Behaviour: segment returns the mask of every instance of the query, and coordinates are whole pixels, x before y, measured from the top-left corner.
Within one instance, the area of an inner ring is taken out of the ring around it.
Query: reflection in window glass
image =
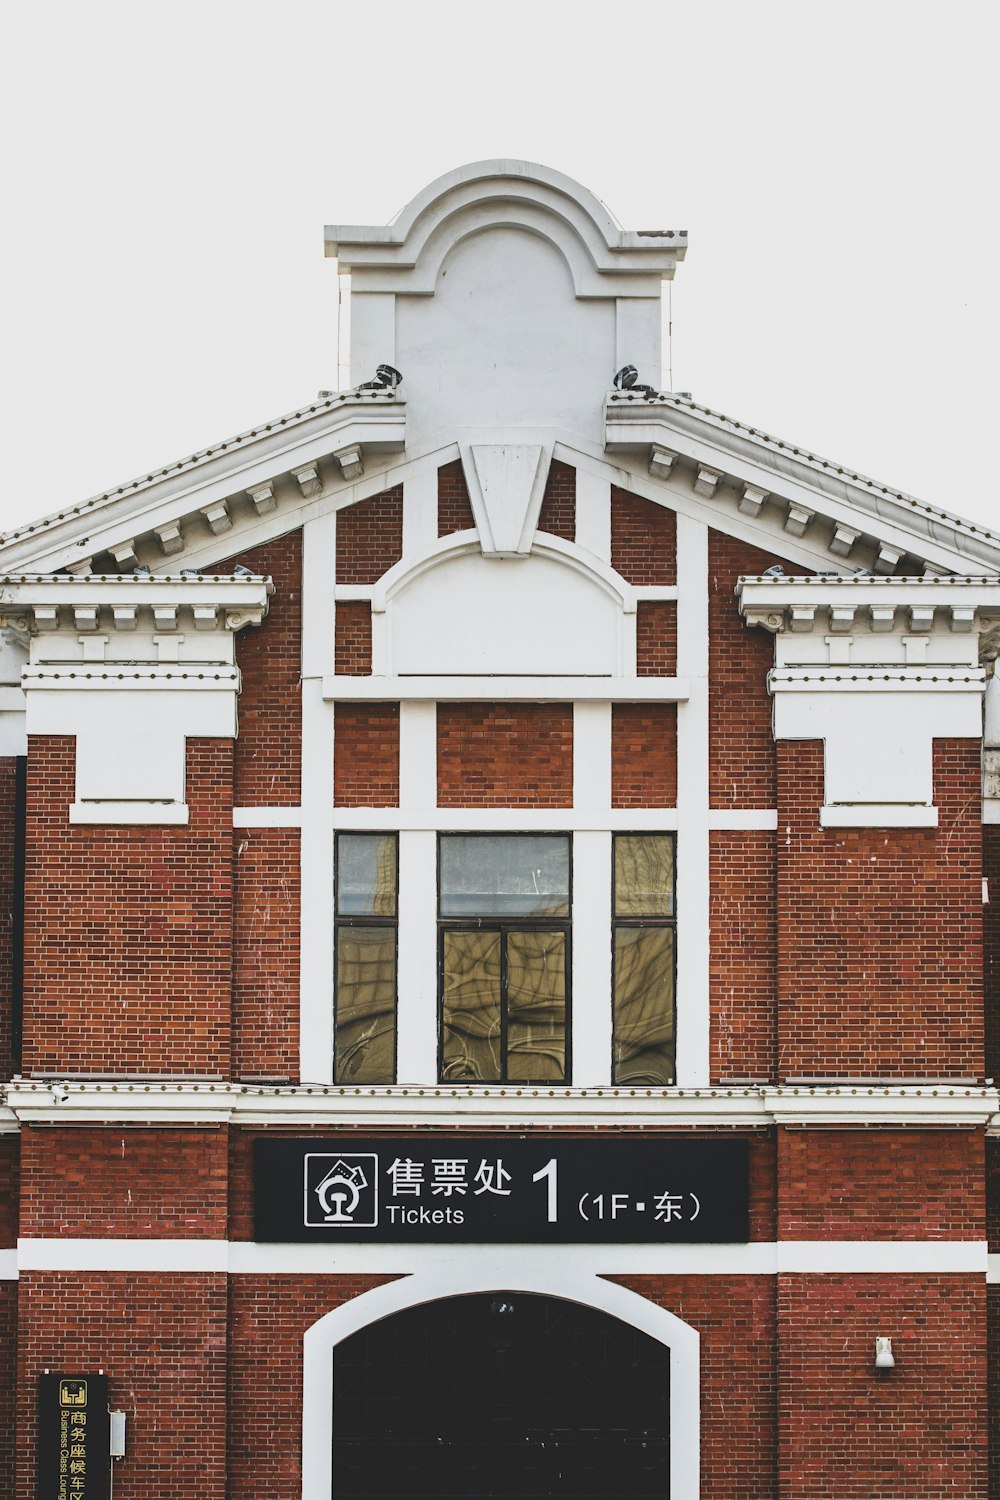
[[[615,931],[614,950],[614,1084],[619,1085],[666,1086],[674,1081],[674,931],[666,926],[618,926]]]
[[[446,930],[443,935],[443,1078],[448,1081],[477,1082],[497,1082],[501,1080],[501,933],[494,931]]]
[[[394,835],[378,834],[340,834],[337,838],[337,913],[342,916],[394,917],[396,913],[396,839]]]
[[[337,935],[337,988],[335,1030],[335,1082],[339,1084],[384,1084],[393,1080],[395,1050],[396,936],[394,928],[340,924]]]
[[[673,1083],[675,1074],[675,847],[673,834],[614,836],[613,1010],[613,1084],[621,1086],[663,1087]]]
[[[565,1080],[566,937],[561,931],[514,930],[507,933],[508,1019],[507,1050],[507,1075],[509,1080],[523,1082],[561,1082]]]
[[[674,887],[674,841],[672,835],[624,835],[615,838],[615,918],[648,917],[665,918],[673,915]]]
[[[536,917],[569,916],[569,842],[566,836],[507,835],[503,836],[448,835],[440,840],[440,909],[442,917],[490,916]]]

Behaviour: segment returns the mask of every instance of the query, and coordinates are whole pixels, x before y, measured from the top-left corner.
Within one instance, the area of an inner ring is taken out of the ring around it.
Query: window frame
[[[672,956],[673,1056],[672,1079],[662,1087],[677,1087],[677,1023],[678,1019],[677,964],[678,937],[677,922],[677,831],[668,829],[613,830],[611,837],[611,919],[610,944],[611,972],[610,976],[611,1042],[610,1072],[611,1086],[620,1090],[654,1086],[616,1082],[616,1063],[617,1000],[616,993],[616,937],[619,928],[643,929],[652,928],[671,930],[673,934]],[[616,843],[619,838],[669,838],[673,845],[672,915],[667,917],[633,916],[617,917],[617,870]]]
[[[570,1087],[572,1079],[572,988],[573,864],[574,839],[572,832],[540,830],[456,830],[438,832],[436,843],[437,971],[437,1066],[438,1086],[502,1088]],[[442,847],[445,839],[453,836],[498,839],[513,837],[562,839],[567,849],[567,913],[565,917],[520,917],[478,915],[461,917],[442,916]],[[487,1082],[446,1079],[445,1074],[444,955],[445,935],[448,930],[498,932],[501,943],[500,1014],[501,1078]],[[565,979],[563,1016],[564,1076],[558,1080],[509,1080],[507,1042],[509,1018],[507,936],[512,931],[561,931],[564,939]]]
[[[333,1044],[331,1049],[332,1081],[335,1087],[374,1088],[392,1086],[398,1080],[399,1008],[399,894],[400,874],[398,829],[376,830],[334,829],[334,880],[333,903],[334,929],[333,956]],[[370,1083],[354,1085],[337,1081],[337,1042],[338,1020],[340,938],[341,928],[392,928],[394,977],[393,996],[393,1038],[391,1078],[385,1083]],[[339,914],[341,861],[338,845],[342,837],[392,838],[395,848],[394,913],[391,917],[380,915]]]

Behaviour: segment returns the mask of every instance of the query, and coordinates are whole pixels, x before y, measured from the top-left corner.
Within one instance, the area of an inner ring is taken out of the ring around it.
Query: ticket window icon
[[[87,1382],[83,1380],[61,1380],[59,1388],[59,1403],[61,1407],[78,1408],[87,1406]]]
[[[310,1153],[305,1156],[305,1225],[315,1227],[373,1227],[377,1222],[377,1157],[373,1155],[337,1155]]]

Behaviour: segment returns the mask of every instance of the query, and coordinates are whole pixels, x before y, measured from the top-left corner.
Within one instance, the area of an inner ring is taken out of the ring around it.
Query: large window
[[[670,834],[623,834],[614,836],[613,963],[613,1085],[663,1087],[675,1081],[675,904],[674,836]]]
[[[570,1077],[567,1049],[569,1001],[570,840],[567,836],[491,835],[442,835],[439,847],[440,1076],[443,1081],[467,1083],[566,1083]]]
[[[394,1082],[396,1040],[397,899],[397,837],[393,834],[342,834],[337,834],[335,861],[336,897],[336,987],[334,1044],[334,1079],[337,1084],[386,1084]]]

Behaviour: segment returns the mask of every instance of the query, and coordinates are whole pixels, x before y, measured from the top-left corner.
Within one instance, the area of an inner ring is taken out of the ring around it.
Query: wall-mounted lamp
[[[892,1350],[892,1342],[890,1337],[876,1337],[875,1344],[875,1368],[879,1370],[887,1370],[895,1367],[895,1362]]]

